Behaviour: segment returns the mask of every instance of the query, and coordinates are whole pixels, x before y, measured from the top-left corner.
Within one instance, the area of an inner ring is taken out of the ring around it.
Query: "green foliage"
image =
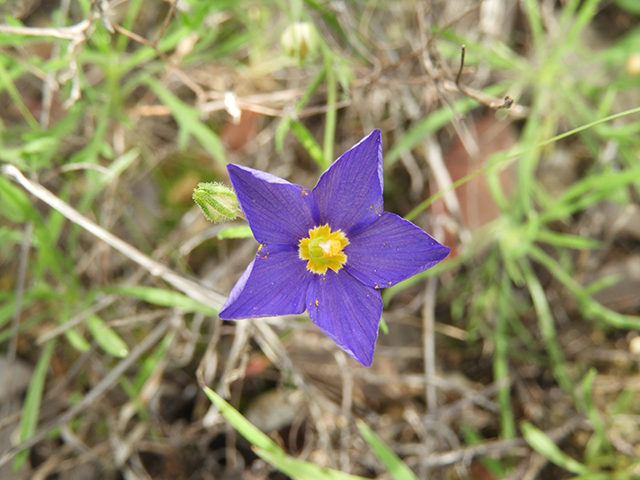
[[[523,422],[520,426],[523,436],[527,443],[540,454],[562,468],[576,474],[585,474],[589,473],[589,469],[584,465],[574,459],[565,453],[543,432],[528,422]]]
[[[446,97],[451,103],[417,105],[416,115],[396,119],[393,110],[404,108],[403,92],[418,81],[426,93],[438,79],[403,75],[422,75],[421,58],[438,50],[443,74],[457,69],[461,43],[468,49],[463,85],[477,72],[491,72],[482,94],[500,98],[509,95],[529,110],[517,123],[519,144],[490,158],[486,165],[456,182],[453,189],[484,175],[501,216],[460,250],[460,255],[382,292],[386,307],[411,302],[427,277],[443,276],[439,300],[448,303],[451,322],[466,333],[466,348],[482,347],[497,387],[497,434],[505,440],[521,436],[540,455],[581,479],[632,479],[637,471],[638,459],[616,449],[611,432],[618,417],[637,414],[637,393],[625,386],[604,405],[596,394],[600,371],[565,348],[557,297],[576,306],[569,319],[604,335],[619,336],[640,328],[637,314],[606,308],[593,295],[620,282],[619,275],[584,281],[579,260],[608,248],[610,239],[584,235],[575,225],[584,214],[604,202],[622,206],[636,203],[640,180],[640,108],[636,107],[638,78],[623,68],[640,43],[640,29],[637,25],[605,47],[595,49],[590,42],[602,3],[595,0],[560,2],[552,25],[539,0],[520,1],[524,39],[490,39],[436,22],[426,29],[429,44],[425,54],[416,43],[408,53],[414,69],[401,70],[405,58],[393,59],[408,43],[404,34],[397,46],[384,37],[380,17],[394,17],[397,6],[386,3],[347,2],[339,9],[331,2],[294,0],[290,2],[181,1],[164,30],[160,29],[171,2],[150,2],[151,16],[144,0],[131,0],[105,16],[144,39],[111,32],[96,8],[99,2],[80,0],[66,13],[55,10],[47,27],[76,25],[92,13],[92,26],[75,39],[0,33],[0,95],[0,162],[12,164],[99,225],[187,276],[202,259],[184,259],[177,252],[185,241],[180,223],[192,204],[181,199],[201,181],[222,180],[227,162],[245,163],[270,147],[278,154],[268,158],[270,168],[305,169],[304,157],[315,163],[314,175],[326,169],[340,152],[335,145],[364,127],[381,127],[385,133],[385,171],[396,176],[407,153],[412,152],[424,174],[424,138],[438,134],[446,143],[463,117],[472,118],[481,107],[476,99],[456,93]],[[117,381],[143,421],[150,421],[145,386],[152,386],[175,359],[173,348],[199,336],[199,321],[216,317],[217,309],[156,283],[158,277],[141,276],[129,260],[116,254],[4,175],[0,175],[0,349],[5,353],[19,338],[20,355],[36,365],[23,406],[20,440],[25,441],[37,432],[41,403],[53,358],[67,369],[83,354],[104,369],[128,356],[149,330],[147,323],[111,323],[123,311],[132,316],[167,310],[179,315],[193,332],[171,331]],[[588,417],[593,429],[584,448],[567,453],[515,407],[514,367],[524,365],[547,371],[576,413]],[[359,478],[294,458],[210,390],[204,392],[263,459],[291,477],[324,479]],[[239,108],[274,113],[260,117],[260,135],[253,145],[232,149],[223,135],[231,120],[222,103],[226,91],[264,93],[287,89],[290,96],[259,101],[240,98]],[[580,153],[579,176],[560,192],[553,192],[536,174],[560,148]],[[293,60],[279,46],[282,31],[294,22],[305,22],[317,36],[317,55],[304,54],[295,43]],[[416,478],[368,426],[357,421],[362,436],[394,478]],[[424,220],[427,209],[446,192],[442,191],[421,201],[393,191],[386,201],[406,209],[405,219]],[[248,226],[233,226],[219,230],[205,261],[221,263],[232,243],[217,240],[250,238]],[[390,100],[358,109],[357,101],[370,87],[390,92]],[[481,459],[497,478],[513,474],[513,459]],[[92,375],[80,375],[69,384],[69,398],[81,399],[92,385]],[[511,196],[501,187],[499,172],[510,165],[516,172],[516,186]],[[476,429],[462,426],[461,438],[470,445],[486,440]],[[635,16],[640,12],[636,0],[616,0],[613,4]],[[48,116],[43,86],[47,78],[55,82]],[[24,29],[24,22],[7,14],[2,1],[3,24]],[[42,335],[60,327],[66,341],[41,341]],[[72,419],[82,432],[96,428],[79,415]],[[210,338],[204,336],[189,347],[200,355]],[[90,310],[108,294],[113,300],[100,312]],[[26,261],[26,278],[19,282],[19,258]],[[25,449],[14,460],[17,469],[29,458]],[[382,322],[381,333],[393,332],[394,324]],[[284,153],[294,157],[289,163],[276,163]],[[631,253],[637,244],[624,243]],[[214,361],[226,360],[227,350]]]
[[[125,295],[134,297],[140,300],[153,304],[166,307],[179,308],[187,312],[198,312],[210,315],[217,315],[217,311],[178,292],[152,287],[132,286],[131,287],[109,288],[108,291],[115,292]]]
[[[417,478],[413,473],[391,449],[380,439],[378,435],[362,421],[358,421],[357,425],[360,432],[364,438],[374,451],[394,479],[399,480],[417,480]]]
[[[21,441],[29,439],[36,431],[42,398],[47,374],[49,370],[52,355],[56,344],[55,340],[50,340],[43,349],[37,363],[31,379],[25,400],[20,428],[20,437]],[[15,457],[14,470],[19,470],[26,461],[29,455],[29,450],[23,450]]]
[[[229,227],[225,228],[218,233],[217,238],[220,239],[243,238],[252,238],[253,236],[251,229],[247,226],[237,226],[235,227]]]
[[[96,341],[104,351],[117,357],[124,358],[128,353],[128,348],[126,344],[115,331],[106,325],[104,323],[97,315],[90,315],[86,320],[89,330]]]

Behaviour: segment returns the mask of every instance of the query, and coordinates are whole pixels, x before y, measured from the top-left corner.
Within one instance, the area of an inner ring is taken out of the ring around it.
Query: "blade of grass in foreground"
[[[367,442],[375,452],[377,456],[396,480],[417,480],[417,478],[411,470],[402,461],[375,433],[371,428],[362,421],[358,420],[357,425],[361,433]]]
[[[326,161],[322,150],[309,130],[301,123],[295,120],[290,120],[289,126],[307,152],[311,157],[324,171],[332,163]]]
[[[586,474],[590,473],[589,469],[584,465],[561,451],[559,447],[543,432],[528,422],[523,422],[520,427],[523,436],[526,442],[535,450],[550,461],[564,469],[576,474]]]
[[[43,390],[48,370],[56,341],[57,340],[53,339],[47,342],[41,354],[30,382],[25,401],[20,429],[20,441],[22,442],[30,438],[36,432]],[[25,449],[17,454],[14,463],[14,470],[18,471],[29,457],[30,449]]]
[[[514,311],[511,300],[513,294],[511,286],[511,280],[507,272],[503,271],[498,302],[498,314],[496,318],[494,337],[494,348],[493,371],[495,380],[502,383],[497,394],[497,399],[500,406],[500,417],[501,437],[505,439],[514,438],[516,433],[515,423],[513,410],[511,404],[511,391],[509,365],[509,341],[508,330],[509,316],[514,316]]]
[[[127,356],[129,352],[127,345],[117,333],[103,322],[101,318],[96,315],[90,315],[86,320],[87,325],[91,334],[103,350],[112,355],[119,358],[123,358]]]
[[[191,135],[197,139],[201,144],[222,166],[226,166],[226,156],[225,149],[219,137],[206,125],[201,120],[201,113],[197,109],[186,104],[161,84],[154,79],[149,77],[146,80],[149,86],[163,103],[170,109],[174,118],[179,125],[180,129],[180,134],[178,142],[182,150],[185,148],[187,139]]]
[[[198,312],[207,315],[218,315],[216,310],[181,293],[160,288],[140,286],[129,286],[127,287],[109,287],[104,290],[113,293],[118,293],[134,297],[152,304],[166,307],[179,308],[187,312]]]
[[[251,238],[253,235],[251,230],[249,226],[234,226],[225,228],[218,233],[217,236],[218,239],[224,239],[247,238]]]
[[[207,387],[204,387],[204,391],[213,404],[219,409],[221,414],[232,424],[234,428],[248,440],[254,447],[256,454],[285,474],[293,478],[309,480],[364,480],[364,478],[348,474],[335,470],[323,468],[311,463],[290,457],[270,438],[256,427],[216,393]]]

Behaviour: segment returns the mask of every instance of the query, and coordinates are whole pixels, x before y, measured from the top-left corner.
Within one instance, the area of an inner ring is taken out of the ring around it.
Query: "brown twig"
[[[457,75],[456,78],[455,82],[458,87],[460,86],[460,81],[464,65],[466,50],[466,49],[465,45],[461,45],[461,57],[459,70]]]
[[[152,43],[156,46],[164,33],[175,11],[178,0],[170,0],[170,8],[155,38]]]
[[[51,37],[68,40],[76,40],[79,36],[83,36],[86,31],[90,27],[92,23],[90,19],[86,19],[74,25],[67,27],[49,28],[23,27],[7,25],[0,25],[0,34],[6,34],[28,36],[47,37]]]
[[[278,109],[243,100],[239,96],[236,100],[237,106],[242,110],[251,111],[262,115],[274,117],[285,117],[291,114],[291,110],[287,108]],[[130,116],[143,117],[170,116],[171,112],[170,108],[164,105],[142,105],[137,107],[132,108],[129,112]],[[205,113],[211,113],[225,110],[224,101],[219,100],[205,102],[201,104],[200,110]],[[300,118],[321,114],[326,112],[328,108],[325,104],[320,106],[306,108],[295,113],[295,117]],[[344,100],[333,105],[329,108],[336,109],[346,108],[351,104],[351,100]]]
[[[461,58],[459,70],[455,82],[457,90],[472,98],[478,102],[486,106],[495,110],[504,109],[510,109],[515,106],[518,107],[514,116],[522,117],[526,117],[529,112],[528,108],[515,104],[514,100],[509,96],[505,96],[503,100],[501,100],[463,85],[460,82],[464,66],[466,50],[465,45],[461,45]]]
[[[202,285],[175,272],[159,262],[151,258],[98,225],[52,193],[41,185],[26,178],[19,169],[11,164],[0,166],[0,173],[12,178],[29,192],[59,212],[71,221],[80,226],[107,244],[147,270],[152,275],[160,277],[168,283],[188,296],[215,309],[220,310],[225,301],[226,297]]]

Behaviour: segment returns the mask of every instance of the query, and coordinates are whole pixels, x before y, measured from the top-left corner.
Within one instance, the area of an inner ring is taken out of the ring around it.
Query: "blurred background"
[[[413,478],[393,469],[356,427],[359,418],[421,479],[640,479],[640,118],[640,4],[633,0],[400,0],[394,1],[0,0],[0,479],[283,479],[291,477],[263,460],[201,391],[208,384],[291,457],[365,478]],[[449,258],[436,267],[383,292],[385,325],[369,370],[340,351],[305,315],[222,323],[215,314],[259,246],[231,224],[209,224],[190,197],[198,182],[228,182],[225,165],[231,162],[257,168],[311,188],[330,162],[375,128],[382,130],[385,164],[385,209],[409,219],[453,249]]]

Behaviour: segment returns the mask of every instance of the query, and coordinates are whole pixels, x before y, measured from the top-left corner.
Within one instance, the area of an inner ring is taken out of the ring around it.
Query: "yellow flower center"
[[[324,275],[329,268],[335,272],[339,271],[347,260],[347,256],[343,253],[343,249],[350,243],[341,230],[332,231],[327,223],[309,230],[309,236],[301,240],[299,244],[299,255],[301,259],[308,260],[307,269],[314,273]]]

